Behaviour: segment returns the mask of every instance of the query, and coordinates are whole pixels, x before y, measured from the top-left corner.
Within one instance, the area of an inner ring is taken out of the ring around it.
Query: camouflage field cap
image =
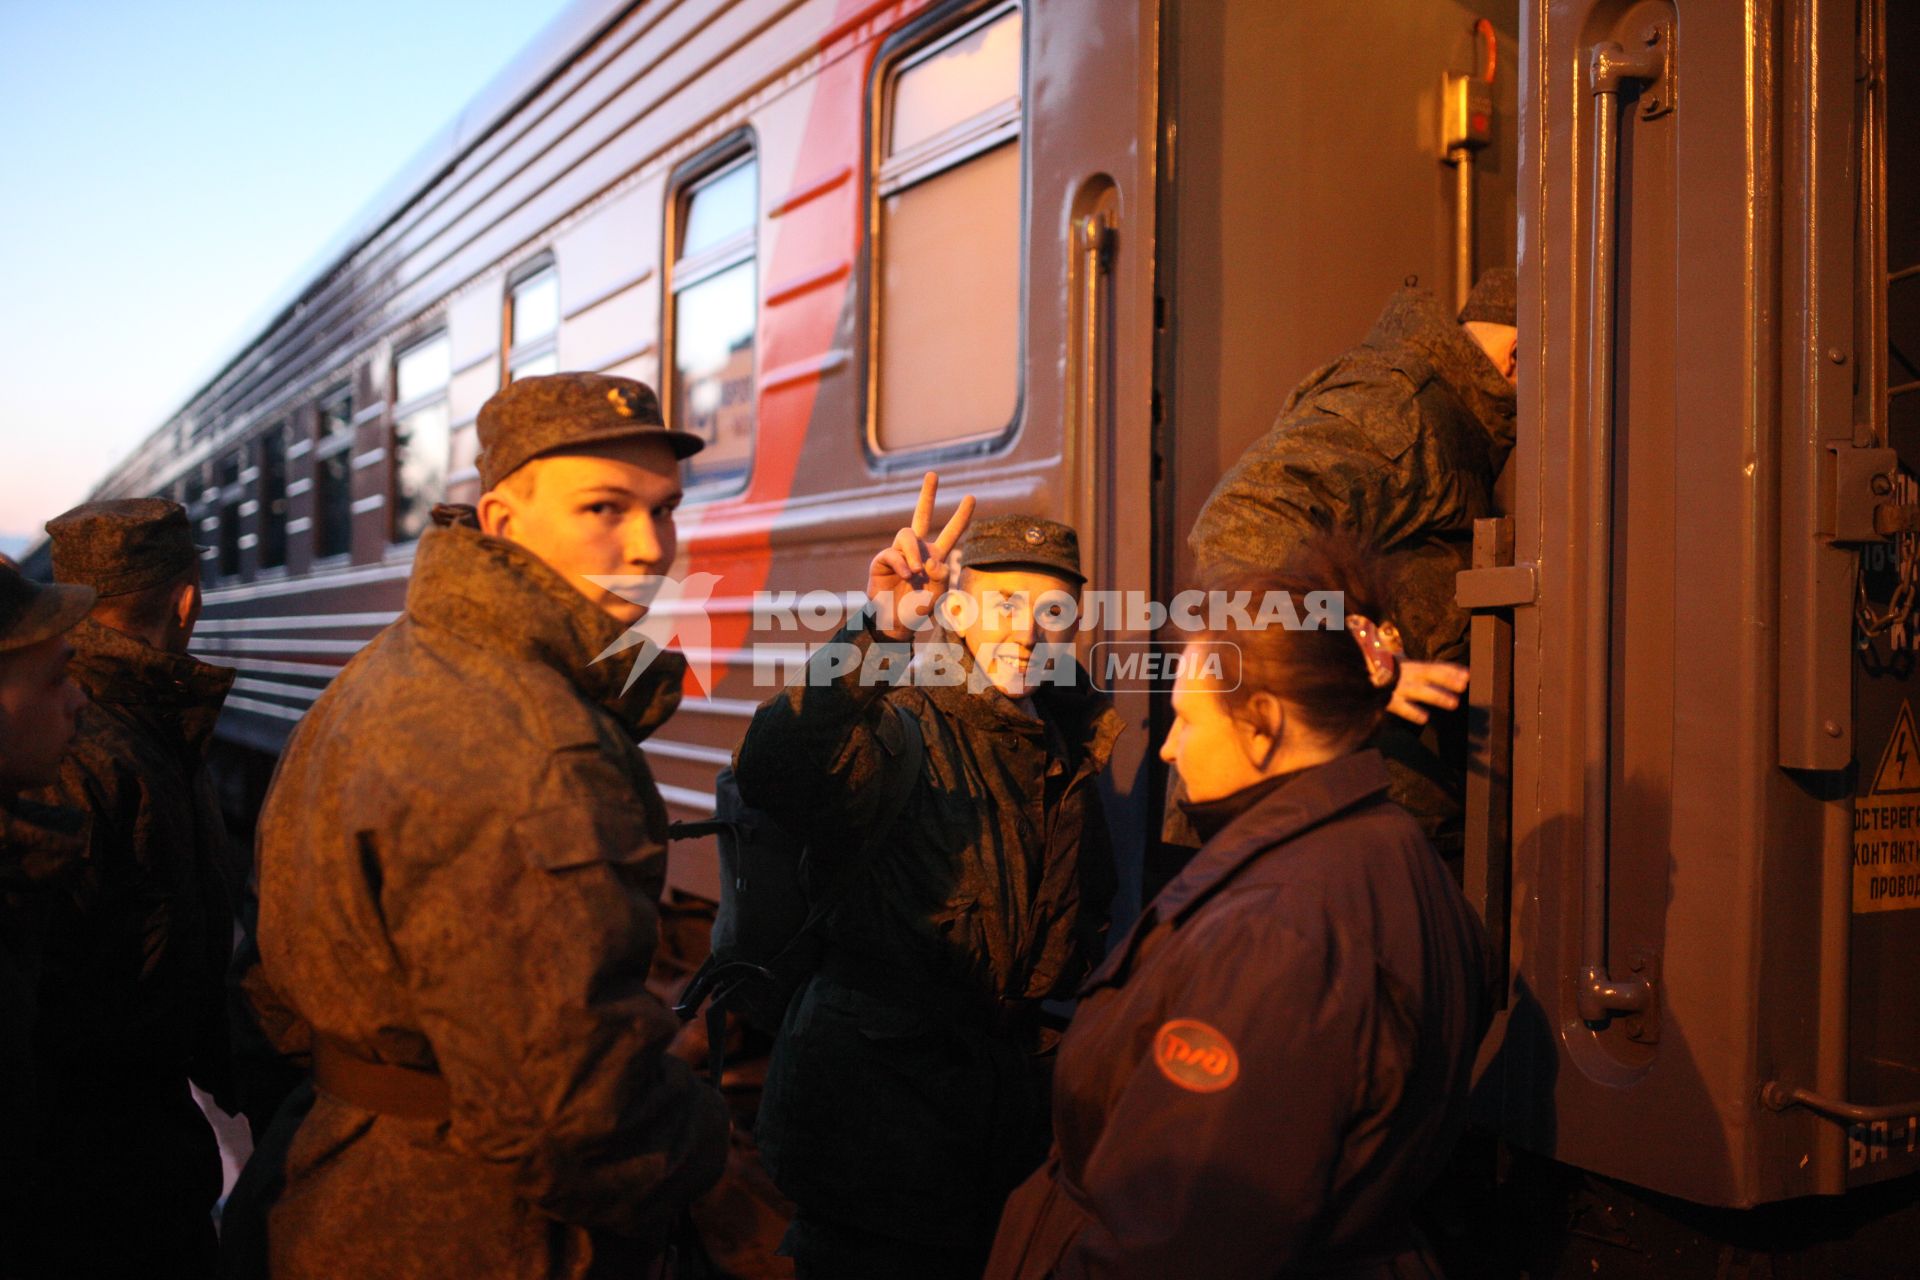
[[[521,378],[494,395],[480,409],[476,428],[481,452],[477,461],[483,488],[490,489],[527,462],[549,452],[656,433],[667,440],[682,460],[702,450],[706,441],[691,433],[666,428],[657,394],[635,379],[602,374],[576,372]]]
[[[959,547],[960,563],[968,569],[1037,568],[1080,583],[1084,583],[1076,531],[1068,525],[1042,517],[1016,514],[973,521]]]
[[[194,543],[187,513],[180,504],[167,499],[151,498],[91,502],[74,508],[45,524],[50,538],[54,580],[93,587],[101,597],[121,595],[171,583],[198,571],[202,551]]]
[[[90,587],[74,585],[46,585],[29,580],[13,567],[0,565],[0,652],[25,648],[66,632],[87,616],[96,601],[97,593]]]
[[[1481,274],[1458,316],[1459,323],[1478,321],[1514,327],[1516,323],[1516,273],[1512,268],[1493,268]]]

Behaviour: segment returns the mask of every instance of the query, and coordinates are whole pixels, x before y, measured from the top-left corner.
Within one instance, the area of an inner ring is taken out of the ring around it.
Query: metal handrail
[[[1654,28],[1644,47],[1631,53],[1611,40],[1594,45],[1590,62],[1594,101],[1594,177],[1592,193],[1587,434],[1589,571],[1586,586],[1586,638],[1584,828],[1581,969],[1576,1001],[1582,1019],[1598,1024],[1617,1014],[1645,1013],[1652,1005],[1653,990],[1648,980],[1614,978],[1607,967],[1608,948],[1611,654],[1615,348],[1614,318],[1618,116],[1622,90],[1630,84],[1647,85],[1663,77],[1669,56],[1659,41],[1671,39],[1671,29]]]
[[[1920,1116],[1920,1100],[1880,1105],[1861,1104],[1829,1097],[1799,1086],[1789,1086],[1779,1081],[1772,1081],[1762,1087],[1761,1100],[1769,1110],[1782,1111],[1799,1106],[1828,1118],[1858,1124],[1867,1124]]]

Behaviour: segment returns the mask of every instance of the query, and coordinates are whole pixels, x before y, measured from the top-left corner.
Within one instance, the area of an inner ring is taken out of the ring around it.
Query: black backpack
[[[853,854],[831,870],[816,867],[803,840],[742,800],[730,767],[717,775],[713,819],[671,824],[672,838],[717,837],[722,893],[712,930],[709,957],[689,981],[674,1012],[689,1021],[707,1001],[710,1071],[717,1087],[724,1064],[725,1018],[731,1011],[765,1032],[777,1033],[791,999],[819,964],[825,945],[822,928],[850,884],[863,871],[904,808],[924,768],[925,744],[917,717],[897,702],[888,702],[889,715],[880,721],[878,739],[891,757],[884,782],[886,792],[870,832]]]

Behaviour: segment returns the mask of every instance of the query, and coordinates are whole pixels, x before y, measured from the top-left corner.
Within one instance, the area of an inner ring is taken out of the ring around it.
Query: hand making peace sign
[[[946,591],[950,568],[950,554],[969,526],[976,502],[972,495],[964,496],[937,539],[926,541],[933,515],[938,487],[938,473],[927,472],[910,526],[899,530],[891,544],[872,559],[866,591],[875,606],[875,630],[890,640],[907,641],[923,627],[937,599]]]

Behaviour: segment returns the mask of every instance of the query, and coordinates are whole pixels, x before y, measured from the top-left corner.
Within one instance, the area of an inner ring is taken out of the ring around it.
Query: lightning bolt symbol
[[[1907,756],[1907,743],[1903,737],[1898,746],[1895,761],[1899,776],[1904,776],[1905,764]]]

